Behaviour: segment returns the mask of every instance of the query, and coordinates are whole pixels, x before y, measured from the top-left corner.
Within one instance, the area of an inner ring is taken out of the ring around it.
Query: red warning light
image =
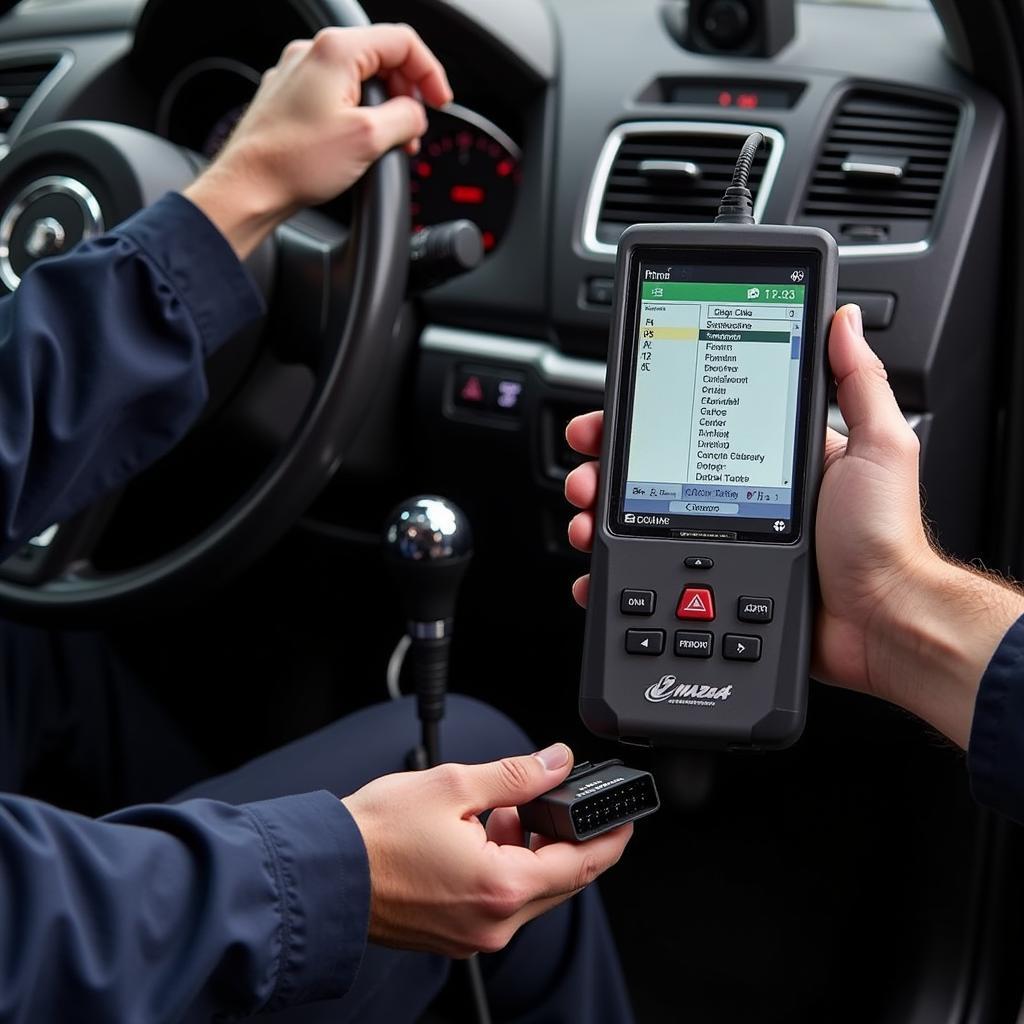
[[[723,90],[718,95],[718,105],[722,107],[730,107],[733,103],[733,98],[731,93]]]
[[[496,243],[495,235],[490,231],[484,231],[482,236],[484,248],[486,252],[490,252],[494,247]]]
[[[737,100],[737,106],[743,109],[753,109],[759,106],[759,99],[756,93],[743,93],[738,95]]]
[[[511,159],[504,159],[497,164],[496,170],[498,175],[502,177],[508,177],[513,171],[515,166],[514,163]]]
[[[416,162],[416,173],[422,178],[427,178],[431,176],[432,172],[432,165],[428,162],[424,160]]]
[[[484,394],[482,385],[480,379],[475,376],[470,376],[465,382],[460,392],[461,399],[466,402],[479,403],[484,400]]]
[[[453,185],[450,191],[450,198],[453,203],[462,204],[478,205],[483,203],[485,199],[485,194],[484,189],[478,186],[466,185]]]

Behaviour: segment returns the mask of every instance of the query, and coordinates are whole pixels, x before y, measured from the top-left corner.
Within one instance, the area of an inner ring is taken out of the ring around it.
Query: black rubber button
[[[725,634],[722,641],[722,653],[724,658],[728,660],[749,661],[757,661],[761,658],[762,639],[756,636]]]
[[[737,611],[737,616],[740,621],[758,623],[770,623],[773,618],[774,602],[772,598],[764,597],[741,596],[738,600]]]
[[[620,610],[623,614],[648,616],[653,614],[655,609],[655,592],[651,590],[631,589],[625,589],[621,592],[620,603]]]
[[[684,559],[684,567],[692,569],[711,569],[714,565],[714,559],[704,556],[689,556]]]
[[[676,656],[692,658],[710,658],[713,652],[713,634],[709,632],[697,631],[676,631],[674,638],[674,652]]]
[[[644,655],[655,656],[663,653],[665,644],[665,633],[661,630],[647,630],[631,629],[626,631],[625,644],[627,653],[637,655]]]

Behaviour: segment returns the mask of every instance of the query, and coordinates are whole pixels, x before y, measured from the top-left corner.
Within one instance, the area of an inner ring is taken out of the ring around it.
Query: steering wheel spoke
[[[329,354],[328,328],[334,318],[346,316],[353,270],[349,244],[351,233],[348,228],[315,211],[307,210],[293,217],[276,232],[277,272],[270,329],[274,355],[284,363],[300,363],[315,371]]]

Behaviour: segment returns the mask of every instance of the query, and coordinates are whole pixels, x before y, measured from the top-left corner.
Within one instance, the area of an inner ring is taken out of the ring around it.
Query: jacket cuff
[[[1024,820],[1024,685],[1024,617],[1020,617],[1008,631],[993,656],[982,678],[976,702],[968,748],[967,762],[973,795],[978,802],[1017,820]]]
[[[169,193],[154,204],[116,227],[110,234],[128,239],[150,260],[175,291],[194,321],[202,340],[204,355],[208,356],[243,328],[265,314],[266,308],[262,294],[228,242],[201,210],[181,194]]]
[[[255,819],[272,856],[281,911],[282,948],[277,983],[265,1010],[278,1010],[305,1002],[343,997],[351,987],[359,970],[368,937],[370,902],[369,864],[363,839],[353,818],[337,797],[323,791],[244,805]]]

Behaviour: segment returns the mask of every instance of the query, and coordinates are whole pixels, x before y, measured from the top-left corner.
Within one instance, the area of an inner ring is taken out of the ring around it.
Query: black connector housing
[[[650,773],[624,766],[621,760],[614,759],[597,764],[583,762],[575,767],[562,785],[517,808],[523,830],[551,838],[579,842],[592,838],[628,822],[648,816],[659,809],[660,802],[653,777]]]

